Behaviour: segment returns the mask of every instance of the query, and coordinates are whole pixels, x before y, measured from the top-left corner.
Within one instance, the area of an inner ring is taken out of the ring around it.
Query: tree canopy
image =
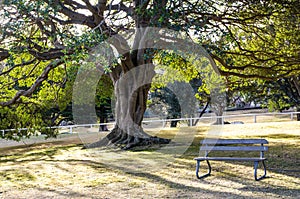
[[[37,104],[41,107],[48,104],[63,103],[68,95],[61,91],[65,88],[65,81],[68,81],[68,68],[75,64],[81,64],[82,60],[86,59],[94,47],[114,35],[116,39],[110,43],[110,47],[117,52],[116,61],[103,68],[111,76],[117,96],[121,88],[117,82],[122,76],[138,66],[145,64],[152,64],[155,56],[160,50],[151,48],[139,47],[147,32],[147,27],[158,27],[178,31],[205,49],[217,64],[219,73],[229,79],[232,75],[244,78],[261,78],[269,80],[285,77],[291,77],[299,74],[299,27],[299,13],[300,4],[298,0],[263,0],[259,1],[251,0],[231,1],[221,0],[205,0],[201,1],[179,0],[68,0],[5,0],[0,13],[1,17],[0,60],[3,66],[0,75],[1,96],[0,100],[1,112],[12,106],[25,113],[24,104],[30,105]],[[120,142],[135,143],[149,137],[140,132],[140,128],[124,126],[124,117],[134,118],[134,123],[140,126],[146,106],[146,97],[150,88],[151,84],[146,84],[137,90],[133,91],[134,95],[127,105],[123,103],[125,99],[117,98],[123,108],[118,109],[122,119],[117,120],[117,129],[111,137],[117,137]],[[133,29],[131,43],[122,33]],[[154,75],[154,68],[148,68],[153,71],[147,74],[150,82]],[[164,42],[172,43],[172,38],[165,38]],[[147,38],[147,42],[156,42],[151,38]],[[135,129],[132,133],[128,133],[129,129]]]

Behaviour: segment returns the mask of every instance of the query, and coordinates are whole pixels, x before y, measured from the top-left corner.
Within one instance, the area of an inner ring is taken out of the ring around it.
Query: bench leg
[[[257,170],[259,162],[260,161],[255,161],[254,164],[254,177],[256,181],[258,181],[266,177],[266,167],[264,161],[261,161],[264,169],[264,175],[258,178],[257,177]]]
[[[211,173],[211,166],[208,160],[206,160],[208,167],[208,173],[201,176],[199,176],[200,164],[201,161],[197,160],[196,167],[196,175],[198,179],[199,179],[209,176]]]

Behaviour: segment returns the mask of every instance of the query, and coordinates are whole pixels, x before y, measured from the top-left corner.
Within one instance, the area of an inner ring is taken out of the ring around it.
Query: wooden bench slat
[[[265,158],[257,158],[241,157],[196,157],[198,158],[194,158],[194,160],[208,160],[223,161],[262,161],[267,159]]]
[[[268,147],[266,146],[201,146],[200,149],[200,151],[267,151],[268,149]]]
[[[268,144],[268,141],[265,139],[205,139],[200,142],[202,144]]]

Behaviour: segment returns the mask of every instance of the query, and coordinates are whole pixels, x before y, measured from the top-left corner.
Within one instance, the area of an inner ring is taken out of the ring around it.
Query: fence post
[[[256,115],[254,115],[254,123],[258,122],[257,121]]]
[[[293,112],[291,112],[291,119],[293,122],[293,116],[294,118]]]
[[[70,134],[72,134],[73,133],[72,126],[70,126]]]
[[[193,126],[193,120],[194,119],[190,118],[190,126]]]

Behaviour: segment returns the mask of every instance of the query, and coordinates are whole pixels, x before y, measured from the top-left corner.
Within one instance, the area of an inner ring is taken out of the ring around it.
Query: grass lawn
[[[163,149],[149,148],[143,151],[122,151],[114,149],[96,149],[82,150],[82,144],[79,138],[65,142],[56,142],[39,144],[28,146],[22,146],[0,149],[0,198],[141,198],[297,198],[300,194],[300,134],[300,122],[282,122],[280,123],[246,124],[240,125],[226,125],[220,129],[223,137],[240,138],[266,138],[269,142],[269,150],[266,154],[267,160],[267,178],[260,181],[254,181],[252,163],[238,162],[212,162],[212,175],[202,180],[198,180],[195,176],[195,162],[193,158],[198,156],[199,141],[215,130],[207,126],[200,127],[156,130],[151,128],[148,133],[154,133],[160,136],[172,138],[177,141]]]

